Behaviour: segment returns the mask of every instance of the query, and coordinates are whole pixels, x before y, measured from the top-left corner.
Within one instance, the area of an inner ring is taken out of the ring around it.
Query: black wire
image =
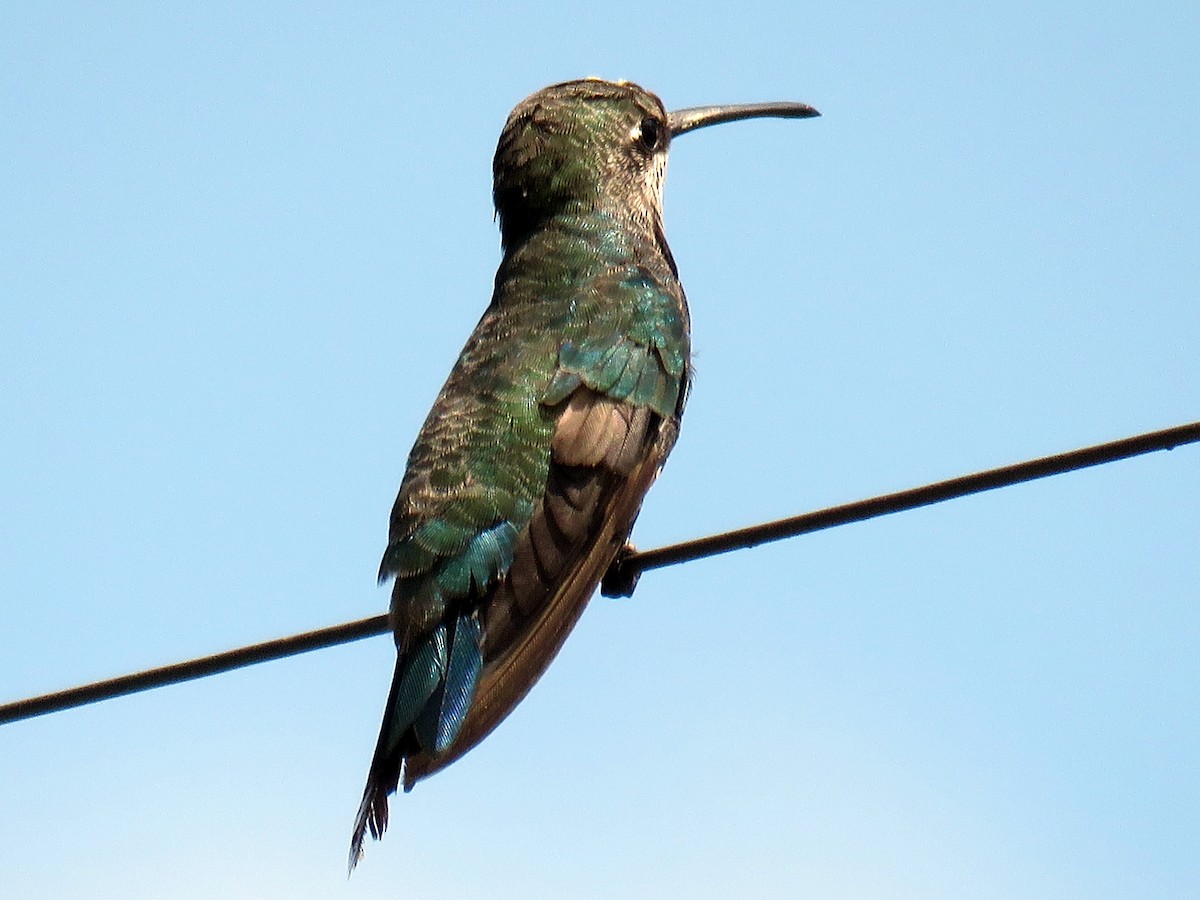
[[[620,554],[605,575],[601,590],[607,597],[630,596],[642,572],[885,515],[929,505],[955,498],[1063,473],[1200,441],[1200,421],[1188,424],[988,470],[932,484],[812,512],[793,517],[642,552],[631,551]]]
[[[5,704],[0,707],[0,725],[15,721],[81,706],[129,694],[221,673],[261,662],[282,658],[378,635],[388,630],[388,618],[385,614],[268,641],[178,663],[134,673]]]
[[[602,590],[608,596],[630,596],[641,572],[919,507],[951,499],[1200,441],[1200,421],[1180,426],[985,471],[932,484],[644,552],[623,551],[603,579]],[[388,616],[380,615],[183,662],[0,705],[0,725],[179,682],[192,680],[258,663],[375,636],[388,630]]]

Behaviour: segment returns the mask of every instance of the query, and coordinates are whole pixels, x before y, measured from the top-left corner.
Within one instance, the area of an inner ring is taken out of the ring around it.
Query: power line
[[[1200,421],[988,470],[927,485],[651,550],[619,556],[605,575],[602,590],[607,597],[630,596],[642,572],[894,513],[998,488],[1047,477],[1200,441]]]
[[[100,701],[225,672],[258,663],[287,657],[379,635],[389,630],[387,614],[371,617],[239,648],[182,662],[117,677],[5,704],[0,707],[0,725],[19,720],[86,705]]]
[[[1200,441],[1200,421],[980,472],[940,482],[644,552],[623,553],[605,575],[601,590],[608,596],[631,596],[641,572],[932,504],[956,498]],[[388,631],[388,616],[379,615],[174,664],[0,705],[0,725],[146,690],[371,637]]]

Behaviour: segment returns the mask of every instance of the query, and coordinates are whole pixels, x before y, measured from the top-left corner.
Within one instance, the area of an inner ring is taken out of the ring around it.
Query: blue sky
[[[925,4],[525,5],[515,8],[312,4],[4,5],[0,23],[0,698],[11,699],[383,611],[388,597],[373,584],[390,507],[413,435],[489,295],[499,245],[490,204],[490,155],[509,109],[543,84],[589,74],[637,80],[672,106],[798,98],[822,109],[819,121],[740,123],[687,136],[674,145],[666,195],[667,230],[692,306],[698,376],[678,447],[646,504],[634,538],[644,548],[1199,418],[1200,6]],[[344,856],[393,663],[386,637],[0,728],[0,881],[12,897],[210,898],[321,897],[1182,897],[1200,894],[1200,537],[1200,456],[1184,448],[646,575],[632,600],[596,600],[544,680],[503,726],[469,756],[394,803],[392,830],[346,882]]]

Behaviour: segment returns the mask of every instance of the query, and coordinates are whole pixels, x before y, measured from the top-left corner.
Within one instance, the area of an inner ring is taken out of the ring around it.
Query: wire
[[[262,662],[286,657],[379,635],[388,630],[388,618],[385,614],[371,617],[235,649],[178,663],[134,673],[5,704],[0,707],[0,725],[168,685],[201,678]]]
[[[924,486],[643,552],[625,549],[603,578],[602,591],[608,596],[630,596],[642,572],[961,497],[1200,441],[1200,421],[980,472]],[[0,725],[251,665],[375,636],[388,631],[388,616],[379,615],[174,664],[0,705]]]
[[[609,597],[630,596],[642,572],[885,515],[917,508],[968,495],[1063,473],[1200,441],[1200,421],[1188,424],[988,470],[924,486],[820,510],[788,518],[642,552],[630,550],[619,555],[604,577],[602,592]]]

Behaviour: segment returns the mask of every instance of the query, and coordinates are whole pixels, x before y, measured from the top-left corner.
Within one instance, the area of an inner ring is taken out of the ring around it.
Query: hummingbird
[[[522,700],[553,660],[615,557],[625,545],[642,503],[676,441],[691,379],[689,310],[661,221],[663,185],[670,141],[700,127],[756,117],[806,118],[820,115],[812,106],[793,102],[706,106],[668,112],[659,97],[630,82],[583,79],[551,85],[527,97],[511,112],[501,134],[493,163],[494,196],[503,252],[491,300],[438,396],[413,446],[390,518],[389,538],[379,571],[380,583],[394,578],[389,618],[399,654],[350,847],[350,870],[361,857],[366,833],[378,840],[388,824],[388,796],[448,766],[486,737]]]

